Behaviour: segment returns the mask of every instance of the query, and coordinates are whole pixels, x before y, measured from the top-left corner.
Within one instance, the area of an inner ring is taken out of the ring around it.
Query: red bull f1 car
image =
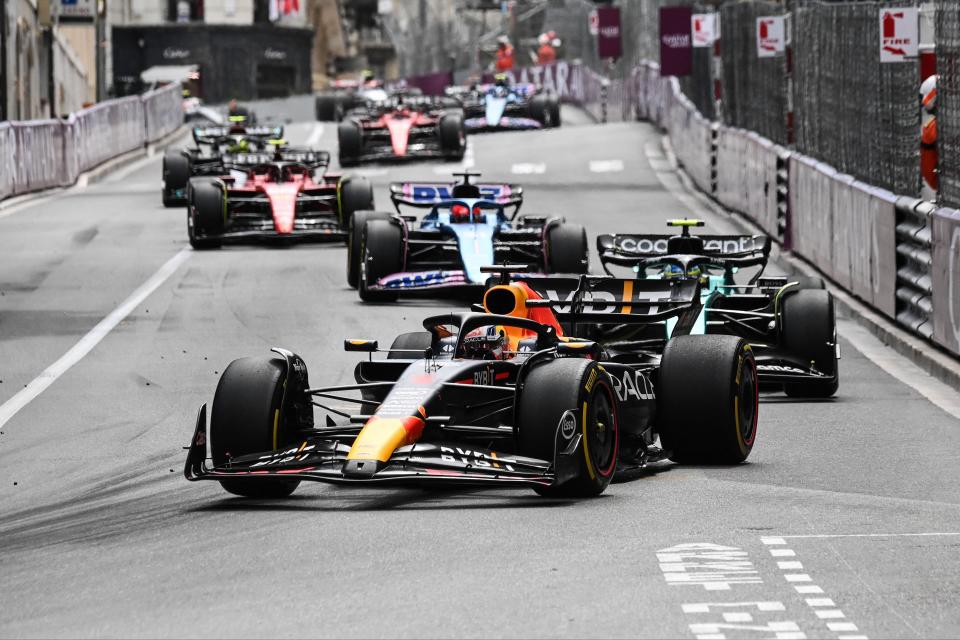
[[[356,213],[348,234],[347,283],[358,288],[362,299],[368,301],[394,301],[399,295],[421,292],[436,293],[437,289],[482,289],[488,280],[481,267],[498,263],[524,264],[529,272],[585,274],[588,268],[588,248],[585,229],[554,216],[536,215],[517,216],[523,201],[521,187],[510,184],[475,184],[470,181],[478,173],[460,173],[462,181],[456,184],[434,183],[396,183],[391,185],[391,198],[397,213],[366,211]],[[427,209],[427,214],[418,220],[401,214],[408,208]]]
[[[224,154],[223,166],[230,174],[214,178],[194,178],[189,182],[188,201],[188,232],[191,245],[195,248],[219,248],[224,241],[256,239],[302,239],[343,240],[355,210],[373,208],[373,189],[368,179],[325,172],[330,160],[328,152],[291,148],[280,144],[268,152]]]
[[[339,162],[345,167],[364,162],[408,159],[439,158],[451,161],[459,161],[463,157],[466,146],[466,134],[463,123],[463,115],[458,109],[450,109],[442,99],[398,96],[350,112],[338,126]]]
[[[618,234],[597,236],[599,259],[607,272],[615,265],[632,269],[638,278],[677,279],[694,279],[702,282],[702,308],[691,330],[695,334],[727,334],[746,338],[754,351],[761,382],[765,389],[783,389],[789,396],[810,397],[830,397],[838,390],[840,349],[837,339],[833,298],[820,279],[764,276],[772,242],[767,236],[731,235],[697,236],[690,234],[690,227],[703,226],[700,220],[673,220],[668,225],[682,228],[681,235]],[[670,320],[659,329],[646,327],[642,337],[662,341],[672,328]],[[735,274],[751,268],[758,269],[745,284]]]
[[[551,496],[594,496],[604,491],[618,468],[642,466],[669,458],[677,462],[735,464],[747,460],[756,438],[758,421],[757,374],[752,352],[745,340],[733,336],[676,334],[660,352],[627,344],[606,347],[566,335],[561,325],[607,321],[635,325],[678,318],[678,327],[689,327],[700,308],[698,281],[640,281],[584,276],[565,312],[522,285],[501,285],[487,292],[485,306],[508,313],[452,313],[426,318],[422,330],[396,337],[384,360],[362,360],[356,366],[354,383],[312,388],[304,360],[292,352],[274,348],[275,357],[234,360],[222,374],[209,413],[201,406],[183,472],[188,480],[215,480],[230,493],[248,497],[277,498],[291,494],[302,480],[358,486],[385,485],[527,487]],[[347,351],[378,352],[375,340],[346,340]],[[613,310],[597,316],[587,298],[613,297]],[[315,423],[314,406],[327,412],[323,422]]]
[[[190,178],[198,176],[218,176],[225,173],[223,154],[236,153],[257,152],[266,150],[270,141],[283,138],[283,126],[251,126],[243,116],[234,116],[229,126],[196,127],[191,131],[195,146],[191,148],[167,151],[164,155],[162,167],[162,200],[165,207],[180,206],[187,204],[187,189]]]

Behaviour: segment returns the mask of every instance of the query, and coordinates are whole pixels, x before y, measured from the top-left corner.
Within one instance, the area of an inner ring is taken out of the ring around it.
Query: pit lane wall
[[[676,158],[697,186],[728,208],[742,213],[787,248],[806,259],[843,288],[905,328],[932,341],[956,355],[960,355],[960,212],[896,194],[856,180],[824,163],[786,149],[750,131],[728,127],[704,118],[680,89],[677,78],[661,77],[656,63],[645,63],[634,69],[615,110],[657,123],[669,134]]]
[[[162,138],[177,129],[183,122],[181,85],[171,85],[142,95],[106,101],[74,113],[63,119],[1,122],[0,130],[0,199],[44,189],[74,184],[80,175],[113,158],[145,146]]]

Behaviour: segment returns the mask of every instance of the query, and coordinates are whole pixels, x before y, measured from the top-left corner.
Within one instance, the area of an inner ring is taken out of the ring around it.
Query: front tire
[[[352,288],[357,288],[359,283],[363,255],[362,240],[362,232],[368,220],[390,220],[393,215],[388,212],[384,212],[361,210],[355,212],[350,218],[347,229],[347,283]]]
[[[835,395],[839,385],[839,374],[836,353],[836,324],[833,297],[828,291],[821,289],[802,289],[794,293],[785,295],[782,313],[782,345],[788,353],[801,356],[805,361],[811,361],[820,372],[833,376],[831,380],[789,384],[784,386],[785,393],[792,397],[827,398]]]
[[[235,359],[223,373],[218,384],[211,411],[210,444],[213,461],[216,466],[222,466],[232,458],[280,449],[294,443],[296,440],[281,421],[281,405],[286,377],[286,363],[280,358],[248,358]],[[259,477],[248,479],[228,479],[219,481],[225,490],[239,496],[259,498],[281,498],[290,495],[299,486],[299,480],[281,479],[266,479]]]
[[[403,271],[403,235],[399,227],[390,221],[372,220],[367,222],[362,232],[361,251],[363,258],[359,280],[359,294],[361,299],[367,302],[386,302],[396,300],[398,296],[396,292],[369,288],[384,276]]]
[[[348,167],[357,164],[362,153],[363,143],[363,138],[361,128],[356,122],[350,121],[343,121],[338,126],[338,136],[339,162],[342,167]]]
[[[547,273],[583,274],[587,273],[589,265],[589,258],[587,238],[585,229],[580,225],[562,223],[550,227],[547,232],[545,263]]]
[[[222,189],[216,181],[211,179],[203,180],[194,180],[190,183],[189,192],[188,219],[188,234],[190,243],[193,248],[199,250],[220,248],[222,241],[219,236],[223,233],[226,203]]]
[[[620,434],[615,395],[607,374],[593,361],[581,358],[558,358],[536,366],[526,377],[517,405],[517,437],[518,451],[521,455],[554,462],[558,429],[562,420],[570,420],[569,412],[574,421],[573,439],[578,432],[582,436],[581,448],[584,454],[578,461],[578,473],[574,478],[562,484],[539,490],[541,494],[562,497],[581,497],[598,495],[604,491],[615,473],[619,451],[619,438]]]
[[[661,443],[671,454],[671,459],[678,463],[737,464],[746,460],[752,450],[757,432],[759,391],[756,364],[750,347],[742,338],[724,335],[686,335],[669,340],[663,352],[657,386],[657,418]]]
[[[447,159],[458,161],[462,159],[465,153],[466,137],[463,118],[458,114],[444,114],[441,118],[438,124],[438,130],[441,146]]]
[[[190,158],[180,151],[167,151],[163,156],[162,171],[163,184],[162,191],[162,200],[165,207],[181,206],[187,204],[186,196],[176,196],[175,191],[185,190],[191,174],[191,165]]]
[[[369,210],[374,208],[374,197],[372,183],[365,177],[359,176],[342,178],[338,187],[339,191],[339,214],[341,229],[348,230],[354,213],[359,210]]]

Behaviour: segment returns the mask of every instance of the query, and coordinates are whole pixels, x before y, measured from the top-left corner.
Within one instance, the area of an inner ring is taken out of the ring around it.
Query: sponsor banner
[[[599,95],[585,89],[584,74],[584,69],[579,61],[573,62],[563,60],[544,65],[538,65],[507,71],[506,74],[513,84],[532,84],[549,92],[554,93],[564,101],[580,104],[590,101],[599,99]],[[493,74],[489,73],[482,77],[482,82],[489,83],[494,81]]]
[[[53,0],[52,7],[52,13],[60,20],[66,21],[91,22],[95,19],[96,5],[95,0]]]
[[[786,40],[785,20],[783,16],[765,16],[757,18],[756,25],[757,56],[761,58],[782,56],[785,50]]]
[[[934,330],[933,337],[935,341],[956,354],[960,354],[960,210],[940,208],[932,216],[932,234],[933,254],[932,277]]]
[[[717,13],[700,13],[692,15],[691,29],[692,41],[692,47],[697,48],[712,47],[717,39]]]
[[[918,7],[892,7],[879,9],[880,49],[880,63],[887,63],[911,61],[917,58],[919,50],[919,19],[920,11]]]
[[[660,7],[660,70],[662,76],[686,76],[692,73],[692,42],[691,38],[692,12],[691,7]]]
[[[598,53],[599,58],[620,58],[622,54],[621,41],[621,16],[619,7],[603,6],[596,9],[598,22],[598,33],[597,37]]]

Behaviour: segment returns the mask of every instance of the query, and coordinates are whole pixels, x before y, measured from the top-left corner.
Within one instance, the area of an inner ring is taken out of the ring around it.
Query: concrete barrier
[[[931,217],[932,223],[932,260],[933,340],[953,353],[960,354],[960,211],[942,208],[936,210]]]

